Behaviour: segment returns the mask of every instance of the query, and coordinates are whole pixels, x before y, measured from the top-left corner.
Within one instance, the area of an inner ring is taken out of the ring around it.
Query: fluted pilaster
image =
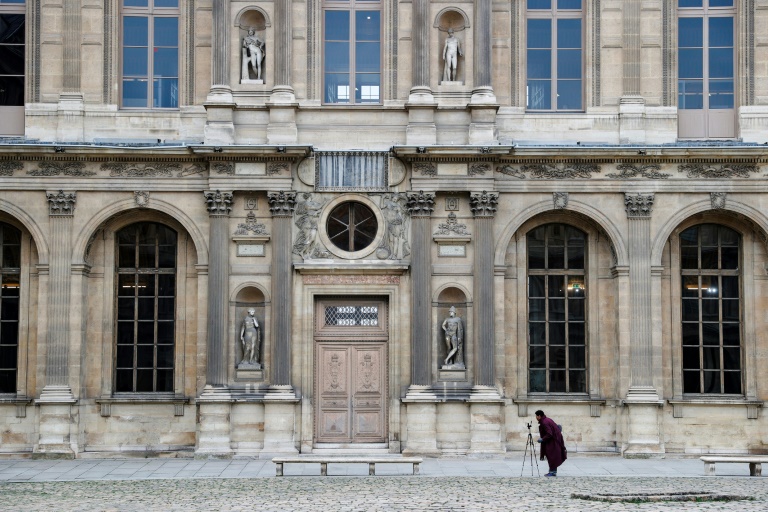
[[[423,87],[429,87],[430,52],[429,51],[429,28],[430,26],[428,18],[429,10],[429,0],[413,0],[412,7],[412,45],[413,49],[412,68],[412,85],[414,88]]]
[[[274,46],[275,84],[278,86],[291,86],[291,67],[292,63],[291,59],[292,27],[291,12],[292,2],[288,1],[278,1],[274,3],[275,17],[275,48]]]
[[[624,64],[623,83],[623,96],[640,96],[641,59],[640,35],[641,25],[641,0],[625,0],[621,3],[623,12],[623,29],[624,33],[623,42],[624,46],[623,53]]]
[[[498,193],[483,192],[470,194],[470,206],[475,218],[474,285],[475,317],[474,322],[477,339],[475,378],[475,386],[493,387],[495,383],[494,358],[494,285],[493,262],[494,243],[493,234],[493,224],[498,202]]]
[[[273,332],[274,348],[273,353],[273,384],[277,386],[291,386],[290,369],[290,340],[292,313],[293,282],[292,265],[292,246],[291,231],[293,214],[296,204],[296,192],[287,192],[282,191],[267,194],[273,220],[272,239],[272,302],[275,313]]]
[[[492,49],[491,40],[492,29],[491,12],[491,0],[475,0],[475,7],[474,55],[474,87],[491,87],[491,53]]]
[[[230,87],[230,32],[231,28],[229,24],[230,12],[230,0],[214,0],[213,5],[212,18],[213,22],[212,75],[213,87],[219,86]],[[286,2],[278,2],[279,5]]]
[[[407,207],[411,217],[412,250],[411,271],[412,286],[411,321],[411,384],[417,386],[429,386],[431,382],[430,370],[432,366],[431,353],[431,347],[430,280],[431,216],[434,209],[435,194],[419,192],[407,194]]]
[[[208,324],[207,363],[206,384],[215,387],[225,387],[227,378],[227,345],[228,293],[228,262],[229,244],[228,221],[233,197],[231,192],[222,192],[218,190],[203,192],[209,216],[209,239],[208,306]]]
[[[63,5],[63,92],[67,93],[80,92],[81,86],[81,50],[81,12],[80,14],[81,4],[80,0],[64,0]]]

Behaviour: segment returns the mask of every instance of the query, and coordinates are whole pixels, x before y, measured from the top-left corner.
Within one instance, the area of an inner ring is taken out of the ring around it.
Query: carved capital
[[[638,194],[625,193],[625,208],[628,218],[649,218],[651,215],[655,196],[652,194],[646,194],[636,193]]]
[[[66,193],[60,189],[58,192],[47,192],[46,195],[49,205],[49,216],[73,216],[76,202],[76,192]]]
[[[498,193],[482,191],[481,193],[472,193],[470,196],[470,208],[475,217],[494,217],[497,209],[498,199]]]
[[[417,193],[407,193],[406,198],[406,207],[411,216],[418,217],[430,217],[434,209],[435,197],[434,193],[424,193],[422,190]]]
[[[291,191],[287,192],[283,191],[278,191],[280,192],[268,193],[268,200],[270,207],[270,211],[273,217],[291,217],[296,206],[296,192]]]
[[[206,206],[210,216],[228,216],[231,211],[233,196],[232,192],[222,192],[218,190],[213,191],[207,191],[203,192],[206,203]]]

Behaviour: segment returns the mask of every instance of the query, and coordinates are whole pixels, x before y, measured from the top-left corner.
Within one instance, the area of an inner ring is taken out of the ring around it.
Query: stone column
[[[207,319],[207,352],[206,385],[202,394],[198,399],[199,417],[197,428],[196,453],[203,455],[226,457],[231,456],[231,405],[233,400],[227,385],[227,357],[230,346],[228,342],[228,287],[229,219],[233,197],[232,193],[217,190],[203,192],[209,216],[209,249]]]
[[[230,84],[230,59],[231,51],[230,38],[232,29],[229,22],[230,16],[230,0],[217,0],[213,2],[212,19],[212,85],[205,104],[207,119],[204,131],[206,144],[233,144],[235,139],[233,115],[235,107]]]
[[[497,141],[496,119],[496,113],[499,107],[492,86],[492,68],[491,64],[492,56],[492,0],[475,0],[474,54],[474,86],[469,106],[471,114],[471,120],[469,130],[469,144],[491,144]]]
[[[624,0],[621,4],[623,15],[623,92],[620,101],[620,139],[623,144],[632,142],[641,143],[645,141],[643,120],[645,113],[645,102],[641,94],[641,6],[642,0]]]
[[[632,193],[625,193],[625,207],[628,219],[628,236],[630,297],[629,304],[631,309],[630,324],[630,385],[625,402],[628,407],[628,437],[622,451],[626,457],[646,457],[664,453],[659,425],[658,410],[662,403],[653,384],[652,331],[652,292],[650,223],[654,199],[654,194]]]
[[[270,116],[267,128],[267,143],[272,144],[296,144],[298,140],[298,132],[296,124],[296,110],[298,106],[292,84],[292,44],[293,40],[292,23],[292,2],[288,1],[274,2],[274,61],[274,70],[275,82],[268,104]]]
[[[63,26],[62,43],[63,56],[62,61],[62,90],[59,97],[58,111],[59,117],[57,131],[57,140],[61,141],[78,142],[84,140],[84,104],[81,86],[81,0],[63,0],[62,7]]]
[[[70,386],[69,369],[69,361],[70,327],[69,323],[71,280],[71,235],[76,199],[76,192],[60,191],[46,193],[49,208],[50,240],[49,284],[47,306],[48,312],[45,380],[45,384],[39,399],[35,400],[40,407],[39,440],[33,451],[40,456],[73,458],[77,450],[76,434],[72,434],[73,424],[77,415],[72,413],[72,404],[77,403]]]
[[[434,119],[436,104],[430,85],[430,59],[429,44],[431,24],[429,22],[429,0],[412,0],[412,28],[411,32],[412,56],[412,84],[407,105],[409,120],[406,130],[406,138],[407,144],[421,144],[425,145],[436,144],[437,140],[437,131]]]

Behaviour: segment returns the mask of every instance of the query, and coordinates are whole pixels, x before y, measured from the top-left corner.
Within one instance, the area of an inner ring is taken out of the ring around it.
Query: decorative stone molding
[[[720,210],[725,208],[726,204],[727,192],[710,192],[711,200],[711,207],[716,210]]]
[[[318,274],[307,274],[302,276],[303,284],[308,285],[400,285],[400,276],[390,275],[340,275]]]
[[[487,172],[491,172],[491,164],[487,163],[482,163],[476,162],[478,163],[473,163],[469,166],[468,171],[468,175],[471,176],[479,175],[483,175]]]
[[[526,164],[521,167],[522,172],[530,172],[531,179],[591,179],[592,173],[596,173],[600,172],[600,166],[595,164],[579,163],[566,163],[562,164]]]
[[[455,212],[450,212],[446,223],[439,224],[437,229],[433,236],[434,241],[438,244],[438,255],[442,257],[466,257],[466,246],[472,239],[471,235],[467,230],[467,226],[458,222]]]
[[[272,193],[268,193],[268,201],[270,205],[270,211],[273,217],[291,217],[296,206],[296,192],[291,191],[287,192],[283,191]]]
[[[20,170],[19,171],[23,169],[23,163],[19,161],[0,161],[0,176],[13,176],[14,171]]]
[[[235,175],[235,166],[233,162],[211,162],[210,165],[211,170],[216,172],[218,174]]]
[[[470,208],[475,217],[494,217],[496,212],[498,203],[498,193],[482,191],[481,193],[472,193],[470,196]]]
[[[628,218],[649,218],[651,215],[655,197],[654,194],[646,194],[636,193],[638,194],[625,193],[625,208]]]
[[[720,179],[741,178],[749,178],[751,173],[759,172],[759,167],[755,164],[720,164],[686,163],[678,166],[679,172],[685,173],[688,178]]]
[[[431,162],[413,162],[413,171],[418,172],[425,176],[429,176],[432,177],[437,176],[437,167],[435,163]]]
[[[200,163],[196,163],[189,166],[185,167],[182,171],[177,174],[177,177],[185,177],[195,175],[201,175],[205,173],[207,169],[205,165]]]
[[[149,191],[134,191],[134,197],[136,206],[140,208],[144,208],[148,206],[150,195]]]
[[[265,224],[258,223],[255,215],[251,210],[246,217],[246,223],[239,223],[235,232],[234,235],[243,236],[249,235],[258,236],[270,236],[266,228]]]
[[[87,165],[83,162],[61,162],[46,161],[38,163],[38,169],[28,170],[27,174],[31,176],[57,176],[62,175],[66,176],[79,177],[92,176],[96,174],[95,172],[84,170]]]
[[[519,179],[526,179],[526,175],[517,168],[510,165],[503,165],[505,166],[500,166],[496,168],[496,172]]]
[[[659,172],[662,167],[658,164],[632,164],[624,163],[617,165],[618,174],[607,174],[606,177],[610,179],[626,180],[641,177],[651,179],[667,179],[672,175]]]
[[[47,192],[46,196],[49,203],[49,216],[73,216],[76,202],[76,192],[66,193],[62,190],[57,191],[59,192]]]
[[[221,192],[218,190],[213,191],[207,191],[203,192],[208,212],[210,216],[228,216],[231,211],[233,198],[233,194],[230,192]]]
[[[565,209],[567,206],[569,198],[569,192],[553,192],[553,199],[554,209]]]
[[[417,193],[407,193],[406,198],[406,207],[411,216],[417,217],[430,216],[434,210],[435,195],[432,193],[424,193],[422,190]]]
[[[237,256],[265,256],[265,245],[270,239],[270,235],[263,223],[258,223],[255,214],[250,210],[246,217],[245,223],[239,223],[232,239],[237,245]]]
[[[174,172],[181,171],[181,164],[172,162],[144,163],[133,163],[112,162],[101,164],[101,171],[110,171],[110,177],[136,177],[140,178],[169,177],[173,177]]]
[[[445,197],[445,211],[459,211],[460,207],[460,201],[459,197]]]
[[[284,172],[290,172],[290,164],[287,162],[271,162],[267,164],[266,171],[267,175],[278,175]]]
[[[455,213],[451,212],[448,216],[447,222],[439,224],[434,236],[448,236],[453,235],[462,236],[466,236],[470,235],[465,224],[459,224]]]

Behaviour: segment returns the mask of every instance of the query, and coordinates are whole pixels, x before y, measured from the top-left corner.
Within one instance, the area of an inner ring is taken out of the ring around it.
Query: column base
[[[82,93],[78,92],[66,92],[60,94],[57,110],[58,110],[58,122],[56,140],[64,142],[84,142],[84,99]]]
[[[79,419],[77,410],[71,407],[78,401],[73,396],[68,386],[46,386],[40,398],[34,402],[40,407],[39,414],[39,436],[38,441],[33,448],[33,458],[44,459],[74,459],[79,451],[76,439],[77,426]]]
[[[261,458],[282,454],[298,454],[299,452],[296,441],[296,435],[299,431],[298,427],[297,406],[298,401],[292,388],[288,391],[274,393],[271,387],[264,402],[264,442]],[[293,398],[288,398],[289,393]]]
[[[435,456],[440,454],[437,445],[437,405],[434,401],[430,402],[411,402],[406,405],[406,427],[405,447],[402,453],[405,455],[420,455]]]
[[[469,144],[484,144],[493,145],[498,144],[498,136],[496,122],[496,115],[499,108],[492,88],[488,87],[481,87],[473,90],[469,105],[471,116],[468,137]]]
[[[206,144],[217,144],[226,145],[233,144],[235,140],[235,132],[233,116],[235,105],[231,90],[228,86],[213,86],[210,91],[206,99],[205,106],[207,114],[207,119],[204,131],[204,139]]]
[[[198,400],[198,412],[197,435],[195,458],[231,458],[233,453],[231,442],[231,406],[233,399],[228,388],[207,385]]]
[[[405,403],[422,402],[433,402],[437,400],[437,396],[433,388],[427,385],[410,385],[407,391],[406,395],[402,401]]]
[[[505,452],[504,443],[504,434],[502,426],[503,422],[503,404],[500,400],[496,401],[484,401],[474,402],[470,397],[470,454],[499,454]]]
[[[626,407],[627,439],[622,445],[622,455],[626,458],[663,458],[665,454],[665,447],[663,441],[660,423],[660,405],[664,403],[660,401],[652,401],[640,402],[636,396],[634,401],[629,400],[629,394],[624,403]],[[650,392],[646,389],[644,393],[639,396],[647,397],[651,396]]]
[[[642,144],[646,142],[646,117],[645,98],[638,96],[625,96],[620,98],[619,105],[619,131],[620,143],[625,144]]]
[[[414,98],[418,101],[409,101],[406,105],[408,112],[408,124],[406,128],[406,143],[410,145],[433,145],[437,143],[437,131],[434,117],[437,105],[435,103],[430,91],[428,96]]]

